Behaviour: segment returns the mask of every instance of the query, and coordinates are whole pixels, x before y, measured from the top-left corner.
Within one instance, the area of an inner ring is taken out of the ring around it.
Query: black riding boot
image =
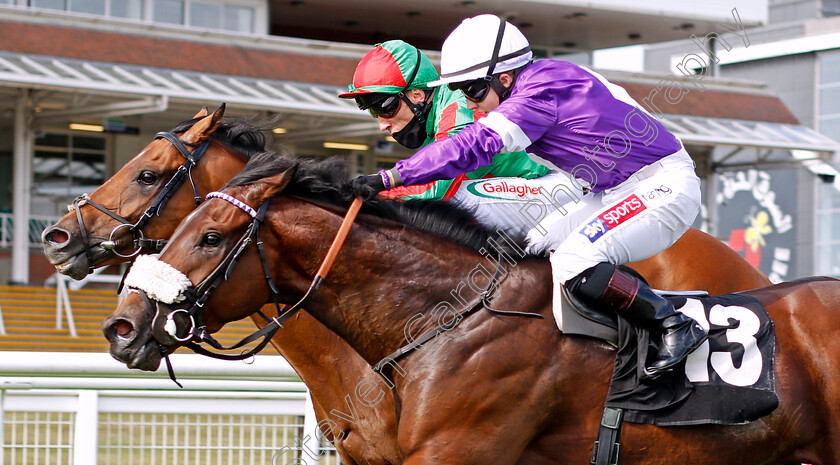
[[[660,348],[655,361],[644,370],[648,377],[654,378],[670,370],[707,339],[708,334],[696,321],[675,310],[671,302],[655,293],[649,286],[637,278],[620,270],[613,265],[602,263],[582,273],[566,284],[570,291],[585,298],[596,300],[619,313],[633,323],[650,331],[654,334],[661,334]]]

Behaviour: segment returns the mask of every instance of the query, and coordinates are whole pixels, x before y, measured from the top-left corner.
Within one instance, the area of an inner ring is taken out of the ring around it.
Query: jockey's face
[[[487,113],[497,108],[500,103],[500,98],[492,86],[490,86],[486,95],[480,102],[476,102],[468,98],[467,101],[467,108],[470,110],[478,110]],[[513,84],[513,76],[509,73],[503,73],[499,75],[499,79],[503,85],[508,89]]]
[[[487,94],[481,102],[476,102],[467,98],[467,108],[470,110],[476,110],[481,111],[486,113],[491,111],[498,107],[499,103],[499,97],[495,90],[489,87]]]
[[[390,118],[382,116],[377,117],[380,131],[386,131],[393,135],[401,130],[414,118],[414,114],[409,107],[404,101],[400,100],[400,105],[398,110],[394,116]],[[415,104],[423,101],[425,94],[422,90],[416,89],[406,91],[406,96]]]

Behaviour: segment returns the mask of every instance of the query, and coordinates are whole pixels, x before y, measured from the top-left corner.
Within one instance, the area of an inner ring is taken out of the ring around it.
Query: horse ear
[[[203,106],[201,110],[193,117],[193,119],[207,116],[209,113],[209,111],[207,107],[205,106]]]
[[[212,135],[218,127],[224,115],[225,107],[224,102],[220,107],[211,114],[198,121],[180,137],[185,142],[191,144],[200,144]]]
[[[261,203],[277,195],[283,191],[289,183],[293,179],[297,169],[297,165],[295,165],[285,171],[275,175],[268,177],[262,179],[259,184],[263,187],[258,195],[259,199],[255,204]]]

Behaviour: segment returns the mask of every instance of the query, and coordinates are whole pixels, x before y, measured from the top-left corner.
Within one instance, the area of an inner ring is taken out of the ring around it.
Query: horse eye
[[[215,246],[219,245],[221,241],[221,237],[218,233],[211,232],[204,235],[201,244],[205,246]]]
[[[143,184],[147,185],[151,185],[156,182],[158,178],[156,174],[150,171],[144,171],[139,174],[137,181]]]

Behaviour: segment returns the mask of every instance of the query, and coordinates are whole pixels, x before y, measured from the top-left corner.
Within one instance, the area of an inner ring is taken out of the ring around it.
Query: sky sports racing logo
[[[622,201],[613,207],[603,212],[583,227],[580,233],[587,237],[593,243],[610,230],[613,229],[646,209],[645,205],[640,198],[633,194]]]

